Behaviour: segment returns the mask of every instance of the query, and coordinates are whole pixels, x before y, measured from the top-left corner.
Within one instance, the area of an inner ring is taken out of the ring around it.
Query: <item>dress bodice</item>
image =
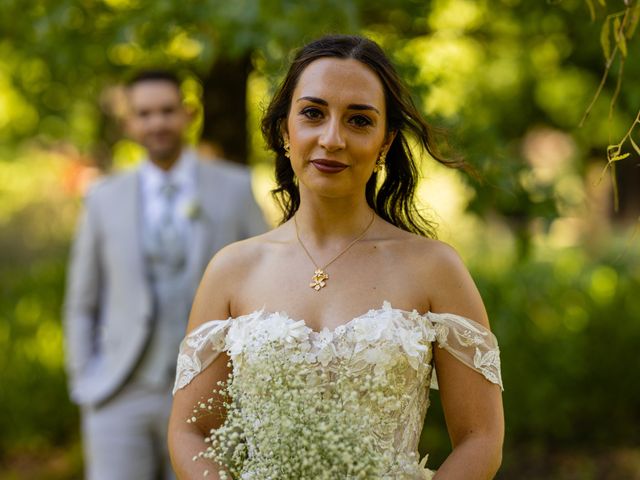
[[[236,318],[209,321],[192,331],[182,342],[178,359],[175,391],[184,387],[224,350],[232,360],[234,381],[240,384],[247,415],[269,409],[269,393],[288,384],[281,379],[292,371],[315,389],[321,377],[324,382],[321,392],[336,398],[352,398],[351,407],[358,417],[367,418],[375,449],[381,452],[392,452],[396,464],[385,478],[428,479],[432,474],[417,457],[417,448],[429,402],[429,386],[438,388],[432,360],[434,343],[448,352],[491,382],[502,386],[498,345],[495,337],[488,329],[469,319],[454,314],[429,312],[422,314],[392,308],[387,301],[381,308],[371,310],[332,330],[313,331],[303,320],[293,319],[284,313],[258,311]],[[253,452],[259,451],[259,445],[253,445]]]

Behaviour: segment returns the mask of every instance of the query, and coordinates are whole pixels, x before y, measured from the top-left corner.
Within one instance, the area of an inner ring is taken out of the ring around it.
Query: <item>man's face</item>
[[[180,91],[173,83],[165,80],[146,80],[135,84],[128,89],[129,111],[128,130],[133,139],[145,147],[152,161],[163,163],[172,162],[179,156],[182,146],[183,135],[189,123],[190,118],[182,103]]]

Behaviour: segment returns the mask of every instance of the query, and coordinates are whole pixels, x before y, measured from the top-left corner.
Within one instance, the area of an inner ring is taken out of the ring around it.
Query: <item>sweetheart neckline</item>
[[[332,329],[325,327],[318,332],[307,325],[306,320],[296,320],[285,312],[267,311],[263,308],[237,317],[229,317],[225,320],[218,319],[205,322],[187,334],[180,348],[181,356],[183,347],[192,349],[196,357],[203,352],[215,350],[219,352],[225,349],[231,320],[258,318],[263,315],[269,318],[279,314],[287,322],[303,325],[310,336],[322,335],[326,328],[330,338],[325,339],[331,342],[344,333],[349,326],[358,320],[369,317],[374,319],[377,314],[384,312],[401,313],[404,319],[422,319],[427,323],[422,326],[434,332],[436,341],[453,355],[471,368],[478,371],[491,382],[502,386],[499,369],[499,351],[495,335],[486,327],[478,322],[467,317],[447,312],[436,312],[428,311],[422,314],[415,309],[409,311],[392,307],[390,302],[384,301],[380,308],[373,308]],[[211,363],[212,358],[203,360],[196,358],[197,373]],[[250,333],[242,326],[236,334],[236,341],[244,342],[243,338]],[[468,355],[461,351],[468,347],[473,347],[475,351]],[[453,334],[454,347],[451,346],[448,337]],[[198,340],[194,343],[188,342],[192,336]],[[188,364],[193,366],[193,360],[189,360]],[[176,385],[180,382],[177,377]],[[445,327],[439,330],[438,326]],[[479,349],[483,345],[484,350]],[[253,329],[250,325],[249,330]]]
[[[342,323],[333,328],[324,327],[319,331],[310,327],[305,318],[297,319],[292,317],[285,311],[265,311],[265,308],[255,310],[249,313],[234,317],[230,317],[226,320],[236,320],[264,314],[268,317],[276,315],[280,315],[295,323],[301,322],[310,332],[318,335],[322,334],[325,330],[334,337],[338,330],[345,329],[351,324],[357,320],[371,316],[381,312],[398,312],[403,314],[414,315],[423,318],[428,318],[429,315],[450,315],[467,320],[474,321],[456,314],[446,313],[439,313],[428,311],[423,314],[419,313],[416,308],[410,311],[393,307],[390,302],[385,300],[380,308],[373,308],[363,313],[352,318],[345,323]]]

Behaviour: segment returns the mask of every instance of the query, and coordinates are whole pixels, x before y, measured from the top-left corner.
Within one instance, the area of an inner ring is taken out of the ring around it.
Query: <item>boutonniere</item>
[[[201,217],[202,213],[202,208],[200,204],[197,199],[193,199],[185,203],[184,210],[184,215],[187,219],[192,220],[196,220]]]

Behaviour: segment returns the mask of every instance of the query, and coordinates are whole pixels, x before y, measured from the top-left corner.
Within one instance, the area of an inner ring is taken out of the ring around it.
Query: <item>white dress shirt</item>
[[[190,149],[183,149],[181,155],[169,171],[162,170],[148,159],[144,161],[140,171],[143,215],[143,220],[149,230],[154,230],[160,225],[165,206],[165,200],[161,192],[162,187],[168,181],[177,189],[175,199],[173,203],[173,221],[177,228],[183,232],[187,246],[191,238],[191,220],[197,211],[196,165],[197,159],[194,151]]]

